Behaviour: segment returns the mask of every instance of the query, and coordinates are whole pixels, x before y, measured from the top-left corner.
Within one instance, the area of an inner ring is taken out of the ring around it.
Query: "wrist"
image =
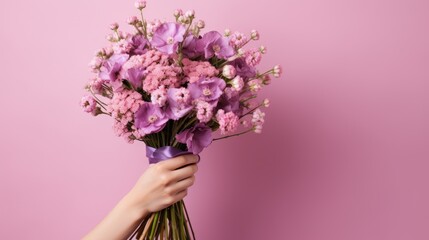
[[[135,197],[134,196],[132,192],[130,192],[124,196],[121,200],[119,204],[124,210],[125,211],[129,213],[136,220],[140,220],[147,216],[150,212],[146,209],[148,208],[143,207],[141,202]]]

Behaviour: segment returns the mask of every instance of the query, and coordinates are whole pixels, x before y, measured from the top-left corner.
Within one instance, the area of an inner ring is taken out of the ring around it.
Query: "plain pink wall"
[[[358,240],[429,240],[429,126],[429,2],[421,0],[284,0],[269,0],[254,2],[242,0],[195,1],[190,0],[174,1],[158,0],[149,2],[148,16],[172,20],[171,14],[175,8],[196,9],[197,17],[206,20],[207,28],[221,31],[225,28],[247,32],[254,28],[261,32],[261,43],[269,48],[262,65],[264,69],[280,62],[285,71],[282,79],[274,81],[261,95],[271,97],[272,107],[267,110],[267,122],[262,135],[251,135],[215,143],[203,153],[196,183],[186,200],[198,238],[205,240],[227,239]],[[84,114],[78,105],[85,84],[90,76],[87,65],[95,51],[106,44],[105,36],[110,22],[117,21],[123,26],[126,18],[137,13],[131,1],[108,0],[74,1],[0,1],[0,64],[1,72],[0,99],[0,239],[79,239],[97,223],[133,185],[147,165],[143,144],[130,145],[113,135],[111,119]]]

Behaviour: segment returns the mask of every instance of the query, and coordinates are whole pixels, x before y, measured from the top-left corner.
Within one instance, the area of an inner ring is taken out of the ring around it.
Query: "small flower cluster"
[[[144,141],[148,146],[159,147],[164,144],[184,148],[197,154],[209,145],[214,140],[240,135],[249,132],[261,133],[265,115],[260,108],[269,106],[268,98],[261,102],[256,102],[257,94],[262,87],[271,83],[271,77],[280,77],[282,70],[278,64],[264,73],[256,69],[267,49],[263,46],[256,49],[243,49],[249,42],[259,40],[260,34],[254,30],[248,35],[226,29],[223,34],[216,31],[201,32],[205,26],[204,21],[195,19],[195,12],[191,10],[185,12],[177,9],[174,13],[175,21],[167,22],[156,20],[150,21],[134,16],[130,17],[126,22],[134,28],[134,32],[124,32],[119,30],[119,23],[110,24],[111,33],[107,37],[111,45],[98,50],[89,65],[94,75],[86,88],[92,95],[83,96],[81,103],[84,111],[93,115],[106,114],[115,119],[113,128],[116,134],[131,143],[135,140]],[[146,6],[146,1],[138,0],[134,6],[142,13]],[[221,137],[214,139],[212,133],[219,129]],[[242,128],[242,132],[234,133]]]

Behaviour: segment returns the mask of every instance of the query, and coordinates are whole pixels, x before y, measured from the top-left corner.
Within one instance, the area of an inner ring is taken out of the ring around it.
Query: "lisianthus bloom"
[[[216,77],[211,77],[213,78],[202,78],[198,81],[194,83],[188,85],[188,88],[193,99],[200,99],[213,104],[216,104],[218,99],[222,95],[223,91],[226,86],[226,84],[224,80]]]
[[[135,121],[135,125],[141,135],[145,136],[144,135],[158,132],[158,131],[162,130],[168,120],[168,118],[165,114],[161,109],[161,108],[151,103],[144,103],[134,115]]]
[[[148,42],[144,36],[140,35],[134,35],[131,40],[131,44],[133,48],[131,52],[131,53],[135,55],[139,54],[143,54],[146,50],[146,46],[148,43]]]
[[[243,111],[243,109],[240,105],[240,96],[239,92],[232,90],[234,89],[229,88],[225,88],[224,93],[219,99],[218,106],[217,104],[217,109],[222,109],[227,112],[232,112],[237,115],[241,115]]]
[[[197,46],[198,50],[205,53],[204,54],[205,58],[208,59],[214,56],[221,59],[225,59],[230,57],[234,55],[234,51],[233,47],[229,45],[229,43],[228,39],[222,36],[219,32],[215,31],[211,31],[204,34],[204,36],[198,41]]]
[[[239,58],[235,60],[230,63],[235,67],[237,74],[238,75],[239,75],[246,79],[254,77],[256,74],[256,70],[254,67],[250,66],[246,63],[245,59],[241,58]]]
[[[210,145],[213,139],[212,138],[212,130],[204,124],[202,123],[198,123],[198,124],[191,128],[187,129],[176,135],[176,139],[180,142],[182,143],[186,143],[187,147],[189,151],[193,152],[193,154],[198,154],[205,148]]]
[[[176,52],[178,48],[178,44],[184,40],[184,35],[186,31],[185,27],[182,25],[177,23],[169,22],[170,23],[165,23],[158,27],[153,36],[151,42],[152,46],[160,51],[168,54],[172,54]]]
[[[100,79],[110,81],[116,81],[117,77],[118,74],[121,69],[122,65],[128,60],[129,56],[128,54],[113,54],[108,60],[104,62],[100,70],[99,77]]]
[[[120,72],[120,75],[122,79],[126,79],[127,80],[136,88],[141,88],[142,84],[143,78],[145,74],[144,72],[145,68],[143,65],[144,58],[140,55],[135,55],[131,57],[130,57],[128,61],[124,63]]]

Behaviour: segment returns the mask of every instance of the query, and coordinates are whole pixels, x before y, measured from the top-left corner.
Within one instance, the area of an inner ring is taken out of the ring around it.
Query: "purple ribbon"
[[[154,164],[160,162],[160,161],[176,157],[183,155],[189,154],[193,154],[192,152],[186,151],[181,150],[174,147],[169,146],[165,146],[160,148],[155,148],[147,146],[146,147],[146,156],[148,157],[149,161],[150,164]],[[198,154],[198,163],[200,159],[199,155]]]

